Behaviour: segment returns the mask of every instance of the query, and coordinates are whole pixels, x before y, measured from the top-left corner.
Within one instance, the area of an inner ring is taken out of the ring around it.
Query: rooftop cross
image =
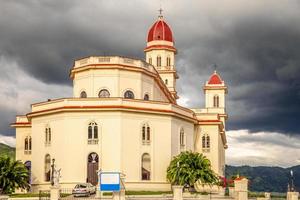
[[[159,18],[162,18],[163,17],[162,13],[163,9],[161,8],[157,11],[159,11]]]
[[[214,71],[214,73],[216,73],[218,66],[216,63],[212,64],[211,67],[213,67]]]
[[[216,64],[214,64],[214,70],[217,71],[218,65]]]

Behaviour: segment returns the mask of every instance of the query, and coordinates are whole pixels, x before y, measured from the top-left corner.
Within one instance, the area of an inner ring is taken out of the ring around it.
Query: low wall
[[[201,192],[204,193],[204,192],[208,193],[223,194],[224,196],[225,192],[225,188],[224,188],[220,186],[214,185],[202,184],[198,182],[196,182],[196,184],[194,186],[197,192]]]

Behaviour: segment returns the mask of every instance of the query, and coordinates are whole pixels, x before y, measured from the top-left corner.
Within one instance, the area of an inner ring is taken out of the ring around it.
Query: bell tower
[[[176,88],[176,79],[179,78],[177,74],[175,64],[176,66],[175,60],[175,56],[178,50],[175,48],[174,41],[171,29],[165,21],[161,13],[162,10],[160,8],[160,14],[156,22],[153,24],[148,33],[147,44],[146,48],[144,49],[146,60],[148,63],[153,65],[156,69],[167,87],[172,94],[175,99],[178,99]]]
[[[227,87],[224,82],[219,75],[216,70],[215,70],[213,74],[211,76],[209,80],[210,81],[207,81],[204,88],[205,94],[205,108],[210,109],[214,109],[218,110],[218,113],[225,113],[225,96],[227,93]]]

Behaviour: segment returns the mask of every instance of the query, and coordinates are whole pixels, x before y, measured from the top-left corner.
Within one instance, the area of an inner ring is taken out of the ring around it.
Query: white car
[[[74,188],[72,192],[72,195],[73,193],[74,197],[81,196],[90,196],[91,194],[95,194],[96,192],[96,187],[94,186],[90,183],[79,183],[81,184],[77,184]]]

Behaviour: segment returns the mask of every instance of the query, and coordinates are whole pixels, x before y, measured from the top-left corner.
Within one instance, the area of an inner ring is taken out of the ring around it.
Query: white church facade
[[[147,45],[145,49],[145,60],[141,60],[118,56],[94,56],[76,60],[70,72],[70,77],[73,81],[73,97],[49,100],[31,105],[31,112],[21,116],[16,116],[16,121],[12,125],[16,130],[16,159],[23,161],[31,169],[31,182],[33,190],[49,188],[52,159],[55,159],[56,167],[61,169],[61,176],[60,182],[63,188],[72,188],[76,183],[89,182],[95,185],[98,181],[97,171],[120,172],[126,176],[125,181],[127,190],[170,190],[170,185],[166,179],[166,170],[173,156],[177,155],[182,151],[193,151],[202,153],[210,159],[214,171],[221,176],[224,176],[226,142],[225,123],[227,116],[225,109],[225,96],[227,92],[227,87],[218,74],[214,72],[203,87],[205,96],[205,108],[191,109],[177,105],[176,81],[178,77],[175,59],[177,51],[175,47],[172,31],[161,15],[148,32]]]

